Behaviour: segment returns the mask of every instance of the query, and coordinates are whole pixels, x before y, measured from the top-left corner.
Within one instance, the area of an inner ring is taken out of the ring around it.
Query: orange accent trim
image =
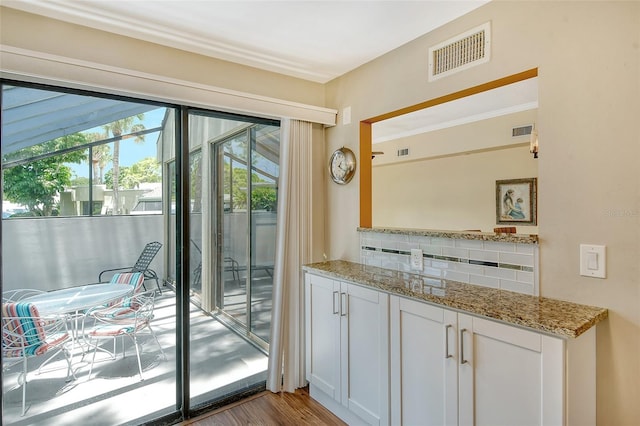
[[[372,228],[372,172],[371,168],[372,134],[371,124],[377,122],[441,104],[514,83],[532,78],[538,76],[538,69],[535,68],[462,90],[423,102],[360,121],[360,227],[365,228]]]
[[[371,123],[364,121],[360,121],[360,148],[359,146],[360,155],[360,227],[367,228],[372,228],[372,160],[372,128]]]

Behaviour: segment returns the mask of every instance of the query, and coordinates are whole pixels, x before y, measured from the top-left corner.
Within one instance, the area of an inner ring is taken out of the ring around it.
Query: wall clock
[[[356,159],[354,154],[349,148],[342,147],[333,152],[330,158],[329,165],[329,172],[333,181],[338,184],[346,184],[352,179],[355,173],[356,165]]]

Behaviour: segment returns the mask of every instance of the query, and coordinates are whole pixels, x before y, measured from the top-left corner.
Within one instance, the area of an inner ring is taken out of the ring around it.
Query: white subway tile
[[[498,262],[498,252],[491,251],[473,250],[469,250],[469,259],[472,260],[489,261],[494,262]]]
[[[421,245],[421,247],[420,247],[423,251],[423,253],[434,255],[442,255],[442,247],[429,245]]]
[[[467,259],[469,258],[469,250],[467,249],[444,247],[442,249],[442,255],[445,256]]]
[[[483,241],[477,240],[471,240],[458,239],[454,240],[455,247],[461,248],[472,249],[481,249],[485,246],[484,245]]]
[[[443,273],[447,271],[436,268],[430,267],[424,267],[423,270],[423,274],[434,277],[443,277]]]
[[[438,246],[450,247],[454,247],[455,246],[454,241],[453,239],[445,238],[432,238],[431,241],[431,245]]]
[[[516,245],[516,252],[526,254],[533,254],[537,247],[537,245],[531,244],[525,244],[519,243],[517,244]]]
[[[487,241],[484,246],[485,251],[486,250],[496,251],[509,252],[515,252],[516,250],[516,244],[514,243],[497,242]]]
[[[514,265],[529,266],[534,267],[534,260],[532,255],[512,253],[500,253],[499,259],[500,263],[512,264]]]
[[[516,280],[516,271],[511,269],[491,267],[483,267],[485,275],[492,277],[512,280]]]
[[[520,271],[516,271],[517,273],[516,281],[533,285],[534,283],[534,275],[532,272]]]
[[[482,275],[484,272],[484,268],[483,266],[464,263],[452,263],[453,268],[455,271],[471,273],[479,275]]]
[[[433,268],[444,269],[449,269],[452,263],[445,261],[435,259],[431,261],[431,265]]]

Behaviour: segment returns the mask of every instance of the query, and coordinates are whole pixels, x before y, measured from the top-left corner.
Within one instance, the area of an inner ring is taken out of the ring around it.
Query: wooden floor
[[[276,394],[266,391],[197,418],[180,423],[180,425],[201,426],[222,426],[271,425],[293,426],[310,425],[347,425],[308,395],[308,391],[304,389],[299,389],[294,393],[286,393]]]

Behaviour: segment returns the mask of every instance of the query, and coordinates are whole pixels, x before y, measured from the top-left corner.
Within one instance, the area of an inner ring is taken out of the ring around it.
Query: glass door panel
[[[219,291],[218,308],[242,325],[246,324],[248,253],[247,241],[246,237],[247,233],[248,214],[247,207],[248,191],[247,166],[248,140],[246,130],[242,133],[225,141],[218,145],[218,159],[221,163],[221,179],[218,185],[218,189],[222,194],[222,211],[218,210],[218,235],[223,239],[220,248],[220,279],[221,293]]]
[[[257,126],[251,129],[251,148],[250,157],[252,166],[251,181],[251,216],[249,233],[251,250],[251,279],[248,314],[250,318],[249,331],[268,344],[269,339],[272,304],[273,273],[275,260],[277,204],[279,165],[279,127],[273,126]]]

